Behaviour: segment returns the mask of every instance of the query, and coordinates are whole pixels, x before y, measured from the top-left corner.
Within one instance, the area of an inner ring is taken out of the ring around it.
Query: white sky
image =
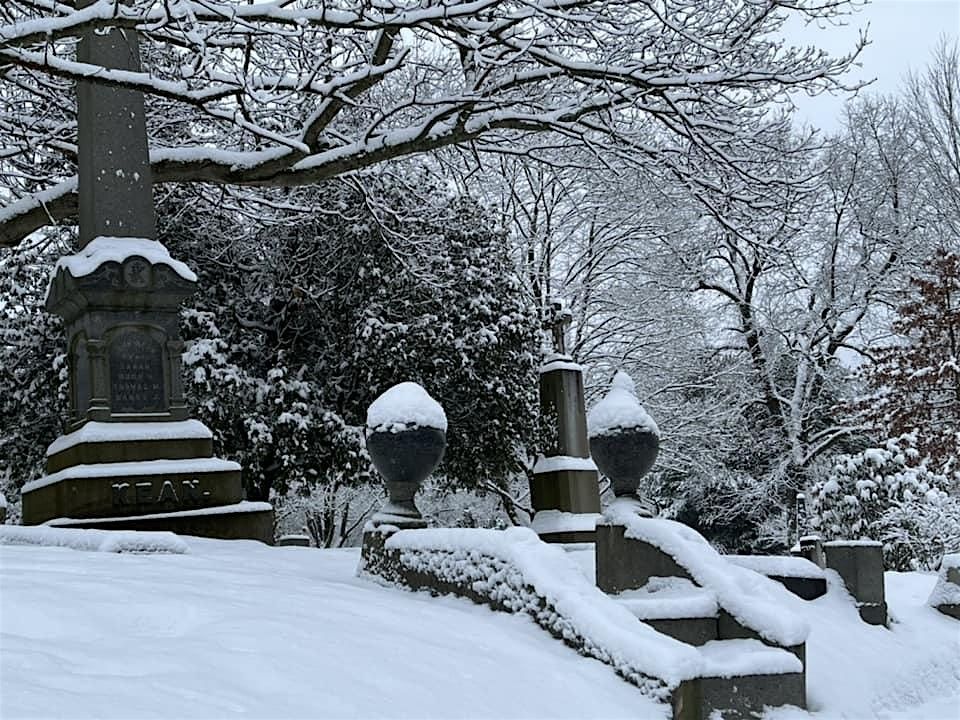
[[[874,0],[848,18],[845,27],[788,27],[788,39],[795,44],[813,44],[840,56],[853,50],[860,29],[865,29],[871,44],[859,56],[860,67],[853,67],[844,79],[853,81],[876,79],[864,92],[892,93],[897,90],[908,70],[923,70],[940,38],[944,34],[955,41],[960,34],[960,0]],[[798,108],[796,119],[800,123],[806,123],[830,132],[838,130],[845,98],[825,95],[812,98],[797,93],[793,99]]]

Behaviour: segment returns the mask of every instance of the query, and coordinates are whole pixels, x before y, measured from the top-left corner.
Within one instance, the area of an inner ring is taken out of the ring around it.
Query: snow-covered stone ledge
[[[714,593],[720,608],[734,623],[763,641],[774,646],[794,649],[800,656],[809,632],[807,622],[784,611],[783,595],[788,590],[758,573],[727,561],[700,534],[683,524],[664,519],[637,516],[627,504],[616,504],[608,509],[603,522],[598,527],[597,573],[600,587],[611,593],[644,586],[648,579],[644,574],[649,569],[653,574],[686,578]],[[630,561],[608,556],[625,554],[612,548],[633,548],[628,554],[643,553],[645,557]],[[619,564],[610,566],[610,559]]]
[[[827,594],[827,584],[824,570],[806,558],[793,556],[731,555],[721,556],[728,562],[738,566],[761,574],[779,583],[792,593],[806,600],[812,600]]]
[[[588,581],[561,548],[541,542],[534,532],[522,527],[502,531],[478,529],[439,529],[401,530],[384,526],[366,530],[359,574],[377,581],[413,589],[464,597],[497,610],[527,614],[542,628],[584,655],[610,665],[616,673],[654,699],[673,704],[674,718],[694,717],[683,712],[696,688],[688,681],[701,676],[704,661],[695,649],[651,629]]]
[[[27,545],[51,547],[60,547],[83,551],[125,553],[158,553],[181,554],[188,552],[188,546],[181,538],[170,532],[110,531],[105,530],[61,528],[45,526],[26,527],[8,525],[0,527],[0,545]]]

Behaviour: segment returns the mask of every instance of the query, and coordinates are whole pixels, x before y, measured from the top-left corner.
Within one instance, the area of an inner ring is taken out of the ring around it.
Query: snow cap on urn
[[[659,430],[655,422],[647,412],[637,398],[634,382],[626,372],[618,371],[614,377],[607,395],[590,410],[587,417],[589,437],[614,434],[626,430],[634,429],[648,431],[659,438]]]
[[[386,431],[395,432],[418,427],[429,427],[445,432],[447,428],[447,420],[443,409],[439,403],[431,397],[423,387],[413,382],[402,382],[388,389],[372,402],[367,411],[367,434]]]

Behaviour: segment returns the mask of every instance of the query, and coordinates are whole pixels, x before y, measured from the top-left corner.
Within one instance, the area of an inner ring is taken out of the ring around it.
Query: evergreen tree
[[[536,312],[512,269],[505,237],[481,206],[416,178],[413,191],[401,182],[366,178],[363,185],[337,182],[292,193],[264,192],[263,202],[312,210],[290,214],[283,223],[263,224],[254,206],[206,206],[182,188],[159,205],[160,240],[198,272],[199,290],[183,308],[185,391],[194,415],[212,427],[219,454],[242,462],[248,498],[279,500],[279,515],[294,507],[308,508],[306,521],[318,543],[341,543],[380,501],[381,483],[372,474],[364,443],[365,409],[376,396],[397,382],[412,380],[425,386],[444,406],[450,422],[447,451],[434,492],[439,496],[460,489],[508,488],[511,480],[523,474],[535,432],[539,327]],[[61,431],[67,404],[63,338],[59,320],[42,309],[48,281],[58,254],[70,251],[49,245],[7,253],[0,261],[0,488],[14,504],[22,484],[43,474],[44,449]]]
[[[949,482],[946,477],[930,470],[922,459],[916,446],[919,433],[914,432],[885,442],[882,447],[868,448],[856,454],[841,454],[835,458],[826,478],[813,487],[813,508],[811,523],[827,539],[871,539],[883,542],[885,565],[888,569],[905,570],[920,568],[933,569],[944,552],[960,550],[960,501],[946,492]]]
[[[380,492],[380,480],[373,481],[363,439],[366,408],[375,397],[398,381],[418,381],[445,406],[450,423],[446,456],[438,471],[447,487],[506,488],[511,478],[523,472],[535,420],[539,329],[536,313],[512,269],[505,238],[479,205],[419,181],[417,194],[394,181],[366,180],[364,189],[338,182],[287,197],[285,202],[311,206],[313,213],[248,233],[228,216],[215,216],[196,207],[170,218],[162,238],[176,256],[190,258],[200,277],[201,294],[186,312],[186,388],[200,418],[214,429],[224,453],[244,464],[249,498],[285,498],[307,511],[306,526],[321,545],[340,541]]]
[[[60,249],[57,243],[45,242],[0,255],[0,490],[10,502],[9,522],[19,520],[19,489],[23,483],[43,475],[46,446],[62,432],[67,410],[67,371],[63,334],[60,319],[43,309],[51,270]]]

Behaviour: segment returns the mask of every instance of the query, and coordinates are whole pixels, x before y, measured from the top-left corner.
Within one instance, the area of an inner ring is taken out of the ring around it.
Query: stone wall
[[[477,550],[454,550],[449,548],[423,549],[400,549],[388,547],[388,540],[397,530],[382,526],[376,529],[368,528],[364,535],[359,573],[378,582],[434,593],[459,596],[501,611],[526,614],[543,629],[581,654],[607,664],[621,677],[646,695],[663,702],[671,702],[674,720],[699,720],[701,716],[699,679],[670,683],[642,672],[620,653],[602,646],[586,634],[558,607],[526,581],[521,570],[505,559]]]

